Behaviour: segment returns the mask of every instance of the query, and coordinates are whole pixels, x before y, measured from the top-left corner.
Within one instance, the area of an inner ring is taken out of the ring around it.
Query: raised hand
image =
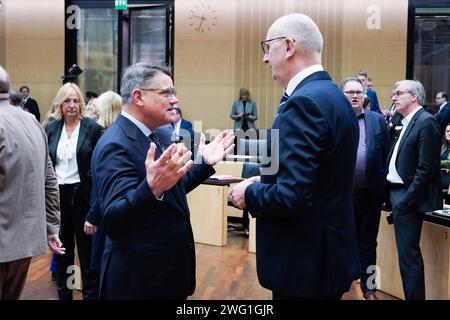
[[[151,143],[145,162],[147,177],[147,183],[155,196],[160,197],[164,191],[168,190],[177,183],[182,176],[186,173],[193,164],[193,160],[190,160],[192,153],[184,147],[177,149],[177,145],[173,144],[165,151],[163,153],[159,159],[155,161],[154,158],[156,147],[155,143]]]
[[[224,130],[218,135],[216,137],[213,141],[206,145],[205,142],[205,137],[203,133],[201,135],[200,142],[198,150],[199,154],[203,157],[208,164],[214,165],[223,160],[226,154],[230,153],[234,148],[234,135],[232,131],[228,130]]]

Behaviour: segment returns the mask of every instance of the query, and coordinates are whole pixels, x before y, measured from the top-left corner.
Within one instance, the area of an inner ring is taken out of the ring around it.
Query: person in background
[[[449,189],[450,183],[450,128],[450,124],[447,124],[446,129],[445,127],[445,132],[441,149],[441,184],[442,189]]]
[[[182,113],[181,109],[176,105],[174,109],[173,128],[174,128],[173,133],[172,141],[177,142],[184,142],[187,148],[192,152],[194,152],[194,134],[192,124],[191,122],[182,118]]]
[[[446,92],[441,91],[437,93],[435,97],[436,105],[437,105],[439,109],[436,114],[436,118],[438,121],[440,125],[441,131],[442,136],[444,137],[446,125],[450,122],[450,104],[447,102],[448,96]]]
[[[389,144],[387,128],[385,121],[382,115],[363,108],[364,94],[364,85],[362,81],[354,76],[343,80],[341,89],[350,102],[357,117],[359,126],[359,134],[358,147],[353,187],[353,208],[357,238],[358,238],[359,254],[361,266],[361,273],[360,284],[365,300],[377,300],[375,282],[369,280],[371,275],[376,272],[376,259],[377,239],[382,205],[385,199],[385,167]]]
[[[38,122],[40,121],[40,114],[39,107],[37,101],[32,98],[29,96],[30,92],[30,90],[28,86],[24,85],[22,86],[21,86],[19,90],[22,96],[23,101],[21,105],[22,109],[26,110],[34,115]]]
[[[425,300],[425,286],[424,267],[421,250],[419,245],[423,221],[423,214],[442,208],[440,165],[440,148],[441,138],[439,124],[436,118],[422,108],[425,100],[425,91],[420,81],[402,80],[393,85],[392,100],[396,107],[396,112],[404,116],[402,122],[403,126],[399,136],[395,141],[387,159],[388,167],[387,181],[390,192],[390,198],[401,277],[405,299],[410,300]]]
[[[191,152],[172,143],[166,150],[154,129],[172,122],[173,112],[172,108],[178,101],[176,97],[170,70],[163,66],[152,65],[148,63],[138,63],[128,67],[121,80],[122,111],[115,122],[108,128],[95,149],[92,159],[92,167],[94,184],[93,188],[102,217],[102,221],[107,235],[102,261],[100,299],[112,300],[153,299],[186,299],[195,290],[195,252],[193,235],[189,219],[189,209],[187,205],[186,194],[215,172],[212,166],[222,160],[233,147],[232,143],[234,138],[232,132],[224,131],[206,146],[204,134],[199,145],[199,158],[194,163],[191,159]]]
[[[278,160],[278,171],[268,169],[266,164],[260,168],[262,177],[244,180],[230,190],[230,200],[240,209],[246,208],[256,219],[256,251],[258,279],[262,286],[272,291],[274,299],[340,299],[343,293],[349,290],[352,282],[360,276],[360,267],[352,204],[352,187],[358,143],[358,123],[349,101],[332,80],[321,64],[323,38],[316,24],[306,15],[295,13],[278,18],[267,31],[266,40],[260,42],[264,53],[263,62],[272,68],[272,77],[285,90],[272,126],[272,132],[279,132],[279,142],[272,146],[271,152]]]
[[[9,101],[12,106],[17,107],[20,109],[18,110],[22,110],[24,109],[20,108],[22,101],[22,97],[20,93],[19,92],[11,91],[9,95]]]
[[[102,127],[93,120],[85,117],[85,107],[82,93],[77,85],[69,82],[63,85],[58,91],[53,103],[55,107],[54,121],[48,123],[45,129],[48,137],[49,153],[54,164],[60,192],[61,214],[61,224],[60,237],[66,248],[66,254],[62,256],[55,256],[56,277],[58,296],[60,300],[71,300],[73,288],[69,287],[68,279],[71,274],[71,267],[74,263],[74,251],[76,242],[80,263],[83,288],[83,299],[97,299],[98,293],[98,278],[96,273],[91,270],[91,236],[87,236],[83,231],[85,219],[90,207],[90,201],[92,185],[92,173],[90,164],[93,151],[103,131]]]
[[[377,94],[375,90],[368,86],[369,82],[367,72],[361,70],[356,73],[355,77],[356,77],[364,82],[366,89],[365,94],[370,100],[370,110],[374,112],[381,113],[379,106],[379,104]],[[371,79],[370,81],[370,85],[372,83]]]
[[[95,105],[98,113],[98,118],[97,123],[101,126],[106,130],[116,119],[119,114],[120,114],[122,105],[122,100],[120,96],[116,93],[112,91],[107,91],[99,96],[95,101]]]
[[[239,99],[233,102],[230,118],[235,121],[234,125],[234,129],[236,130],[240,129],[244,131],[251,129],[255,129],[255,125],[254,123],[258,118],[258,114],[256,105],[255,101],[251,99],[250,93],[247,88],[241,88],[239,92]]]
[[[0,65],[0,215],[0,300],[15,300],[19,299],[24,286],[32,257],[46,254],[49,246],[54,253],[63,255],[65,250],[58,236],[59,228],[59,198],[57,182],[48,151],[47,141],[45,133],[35,117],[19,110],[9,104],[10,79],[8,73]]]

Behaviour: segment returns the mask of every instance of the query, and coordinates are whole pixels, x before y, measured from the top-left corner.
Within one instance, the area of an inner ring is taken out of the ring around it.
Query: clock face
[[[189,11],[189,18],[188,16],[190,26],[197,32],[202,33],[208,32],[212,30],[215,26],[218,18],[216,14],[216,10],[214,10],[211,5],[202,3],[203,4],[198,4],[194,6],[194,8]]]

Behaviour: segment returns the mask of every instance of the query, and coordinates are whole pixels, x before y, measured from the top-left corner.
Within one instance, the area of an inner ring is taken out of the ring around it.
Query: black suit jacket
[[[35,116],[38,122],[40,122],[40,113],[39,109],[38,104],[35,100],[30,97],[29,97],[26,102],[23,106],[24,109],[26,109]]]
[[[92,173],[90,165],[93,151],[99,139],[103,132],[103,128],[93,120],[88,118],[83,118],[81,120],[77,145],[76,154],[80,180],[80,186],[83,196],[84,204],[89,208],[92,186]],[[56,120],[47,124],[45,130],[47,134],[48,138],[49,151],[52,162],[56,165],[56,153],[63,126],[63,120]]]
[[[377,113],[365,110],[364,113],[364,118],[366,137],[366,170],[365,174],[366,180],[366,186],[371,190],[371,194],[380,205],[385,199],[385,189],[386,167],[386,161],[389,150],[389,140],[387,126],[383,117]]]
[[[107,236],[101,267],[101,297],[112,299],[182,299],[193,293],[195,286],[195,258],[194,241],[189,216],[189,210],[186,198],[186,194],[215,172],[211,166],[204,164],[195,164],[179,182],[165,193],[162,201],[156,199],[149,188],[146,178],[145,161],[150,144],[149,140],[136,125],[120,114],[116,121],[108,128],[96,147],[92,160],[95,190]],[[159,158],[160,154],[158,151],[154,157]]]
[[[440,146],[441,139],[439,125],[436,119],[430,114],[421,108],[413,117],[407,127],[399,146],[396,161],[396,169],[407,189],[403,200],[399,205],[403,207],[409,207],[420,212],[426,212],[436,210],[442,208],[442,203],[440,177]],[[390,151],[387,161],[387,166],[389,166],[395,144],[395,142]]]
[[[438,120],[440,127],[441,138],[444,135],[446,126],[450,123],[450,104],[448,101],[446,104],[439,113],[436,114],[436,119]]]
[[[310,298],[337,295],[349,290],[352,280],[359,278],[360,272],[357,243],[353,216],[352,193],[353,179],[359,135],[358,124],[355,114],[348,100],[333,82],[326,71],[314,73],[303,80],[294,91],[276,116],[272,129],[279,129],[279,169],[274,175],[261,175],[261,183],[252,184],[246,189],[245,198],[249,212],[256,216],[256,247],[258,279],[264,287],[286,296]]]

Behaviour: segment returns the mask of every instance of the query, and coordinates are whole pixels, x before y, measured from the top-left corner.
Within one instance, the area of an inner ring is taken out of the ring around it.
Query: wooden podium
[[[450,244],[449,240],[450,228],[450,221],[446,222],[431,214],[425,214],[421,237],[420,245],[424,262],[425,275],[426,297],[427,300],[450,300]],[[391,295],[404,299],[402,284],[400,274],[394,230],[394,226],[387,223],[385,217],[387,212],[382,212],[378,236],[377,259],[377,264],[380,269],[379,279],[380,283],[379,289]]]

